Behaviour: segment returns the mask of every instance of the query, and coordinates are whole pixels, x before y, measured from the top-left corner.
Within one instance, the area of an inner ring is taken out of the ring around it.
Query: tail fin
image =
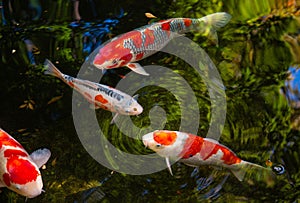
[[[44,63],[45,69],[44,74],[47,74],[52,75],[59,78],[63,79],[63,75],[55,66],[50,60],[46,59]]]
[[[227,13],[223,12],[217,12],[203,17],[198,20],[204,21],[208,26],[209,26],[216,30],[220,29],[220,28],[225,26],[229,21],[231,19],[231,15]]]
[[[216,31],[222,27],[223,27],[230,21],[231,17],[231,15],[227,13],[223,12],[218,12],[206,16],[199,19],[200,22],[205,22],[206,27],[205,34],[207,34],[210,39],[216,44],[218,44],[218,40],[217,33]]]
[[[246,175],[247,178],[254,179],[258,181],[264,181],[269,186],[274,185],[275,181],[275,175],[271,169],[252,163],[244,161],[240,162],[235,169],[231,169],[232,173],[235,175],[238,180],[243,181]]]

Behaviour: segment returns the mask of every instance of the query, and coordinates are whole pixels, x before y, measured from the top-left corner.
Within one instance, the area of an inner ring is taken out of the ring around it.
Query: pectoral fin
[[[169,157],[166,157],[166,163],[168,168],[171,175],[173,176],[173,175],[170,162],[169,159]]]
[[[114,124],[115,122],[116,117],[117,118],[119,114],[117,112],[113,117],[110,123],[110,124]]]
[[[127,67],[133,71],[139,74],[148,76],[149,75],[140,64],[136,63],[130,63],[125,66]]]
[[[101,107],[98,107],[94,104],[89,104],[89,108],[92,109],[99,109]]]
[[[49,149],[43,148],[45,149],[39,149],[30,154],[31,159],[33,160],[38,167],[39,168],[45,164],[46,164],[46,163],[49,159],[51,155],[51,153]]]
[[[231,170],[231,171],[233,174],[239,181],[243,181],[244,177],[246,172],[245,171],[241,169],[242,170]]]

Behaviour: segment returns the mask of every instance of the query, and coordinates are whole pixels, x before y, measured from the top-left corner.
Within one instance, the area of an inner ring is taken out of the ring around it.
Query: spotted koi
[[[40,173],[39,168],[47,162],[51,155],[50,150],[46,149],[41,149],[37,150],[30,155],[24,149],[19,142],[18,142],[10,135],[0,128],[0,187],[6,187],[11,190],[15,192],[28,198],[33,198],[41,194],[43,186],[42,178]]]
[[[166,162],[169,170],[172,175],[172,173],[169,158],[175,159],[186,164],[187,165],[196,167],[198,166],[205,165],[220,166],[231,170],[238,180],[243,181],[246,171],[253,169],[257,169],[261,171],[265,171],[267,175],[267,179],[273,179],[273,173],[271,169],[263,167],[259,165],[245,161],[238,157],[235,153],[225,146],[220,144],[218,141],[208,138],[204,138],[191,134],[177,131],[159,130],[144,135],[142,139],[145,146],[148,147],[154,151],[159,155],[166,158]]]
[[[175,18],[161,21],[148,25],[142,27],[113,38],[111,41],[100,48],[98,53],[95,57],[93,61],[94,66],[100,69],[110,69],[125,66],[139,74],[145,75],[149,75],[140,64],[134,62],[141,60],[159,51],[174,38],[190,31],[196,31],[208,35],[217,44],[217,35],[216,31],[227,24],[231,17],[229,14],[222,12],[219,13],[214,13],[198,19],[184,18]]]
[[[86,80],[75,78],[68,75],[64,74],[57,69],[51,61],[47,60],[45,62],[45,74],[52,75],[59,78],[63,81],[68,85],[76,90],[86,98],[96,109],[101,108],[112,112],[116,112],[116,114],[112,121],[113,122],[117,115],[121,114],[124,115],[137,115],[142,114],[143,108],[137,101],[137,95],[132,97],[129,95],[116,89],[102,84],[96,83]]]

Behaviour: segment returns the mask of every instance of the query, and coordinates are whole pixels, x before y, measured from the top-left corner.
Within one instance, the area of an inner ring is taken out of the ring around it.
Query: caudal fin
[[[202,21],[206,22],[207,25],[212,27],[212,28],[216,30],[220,29],[220,28],[225,26],[230,20],[231,19],[231,15],[225,12],[219,12],[215,13],[205,16],[199,19]]]
[[[46,59],[44,63],[45,69],[44,74],[47,74],[52,75],[59,78],[63,78],[63,75],[55,66],[50,60]]]
[[[206,16],[199,19],[200,22],[205,22],[206,29],[205,32],[212,41],[216,44],[218,44],[218,38],[217,33],[216,31],[222,27],[223,27],[230,21],[231,17],[231,15],[227,13],[223,12],[218,12]]]
[[[275,181],[275,175],[271,169],[269,168],[263,167],[259,165],[244,161],[243,161],[237,165],[236,164],[236,168],[232,169],[231,170],[238,180],[243,181],[245,178],[246,177],[254,181],[254,179],[257,181],[263,181],[269,186],[273,185]]]

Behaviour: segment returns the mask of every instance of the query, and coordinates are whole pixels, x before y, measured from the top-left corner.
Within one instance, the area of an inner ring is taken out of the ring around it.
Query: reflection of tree
[[[282,92],[285,96],[289,102],[290,106],[293,108],[292,123],[292,127],[299,130],[300,128],[300,116],[298,112],[300,108],[300,70],[299,66],[300,62],[300,47],[299,43],[300,35],[293,36],[286,34],[283,35],[283,40],[288,43],[289,47],[290,47],[290,51],[293,57],[293,60],[295,65],[290,66],[288,71],[288,75],[285,81],[284,87],[281,88]]]

